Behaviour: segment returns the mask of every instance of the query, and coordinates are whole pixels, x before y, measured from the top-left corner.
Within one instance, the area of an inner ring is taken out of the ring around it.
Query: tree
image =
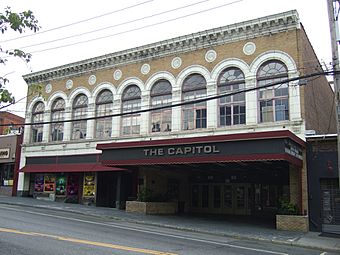
[[[22,33],[26,31],[26,29],[36,32],[39,30],[38,21],[30,10],[18,13],[12,11],[10,7],[6,7],[3,13],[0,13],[0,30],[2,34],[3,34],[10,29],[16,32]],[[3,49],[0,44],[0,54],[1,52],[0,60],[0,64],[5,64],[8,60],[6,59],[10,56],[18,57],[22,59],[27,62],[29,62],[31,58],[31,54],[25,52],[19,49],[15,49],[11,50],[7,49]],[[8,89],[5,88],[6,84],[9,80],[4,77],[0,76],[0,105],[3,103],[8,103],[13,104],[15,101],[15,99]]]

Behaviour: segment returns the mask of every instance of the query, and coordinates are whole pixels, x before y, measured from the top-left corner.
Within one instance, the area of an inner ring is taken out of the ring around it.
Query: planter
[[[304,232],[308,232],[309,228],[309,223],[308,216],[306,215],[276,215],[276,229],[281,230],[295,231]]]
[[[178,207],[177,203],[173,202],[148,202],[130,201],[126,201],[126,212],[136,212],[146,214],[174,214],[178,212]]]

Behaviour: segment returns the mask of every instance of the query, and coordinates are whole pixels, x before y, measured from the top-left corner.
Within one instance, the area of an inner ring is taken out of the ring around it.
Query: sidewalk
[[[146,215],[134,213],[127,213],[122,210],[118,210],[114,208],[95,207],[76,204],[71,204],[47,201],[24,197],[10,197],[0,196],[0,204],[21,205],[32,207],[41,207],[55,210],[59,210],[106,218],[110,219],[164,227],[218,235],[250,240],[258,240],[281,244],[285,244],[302,247],[320,249],[326,251],[336,251],[340,252],[340,238],[335,238],[319,236],[320,233],[315,232],[301,233],[297,232],[281,231],[276,230],[273,226],[260,222],[251,222],[236,220],[231,217],[218,217],[179,215],[168,215],[164,216],[154,215]]]

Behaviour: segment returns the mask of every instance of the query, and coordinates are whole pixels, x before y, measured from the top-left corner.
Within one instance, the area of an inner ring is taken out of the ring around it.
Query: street
[[[67,255],[82,254],[102,255],[107,254],[182,254],[271,254],[275,255],[292,254],[317,254],[328,255],[337,253],[326,253],[322,251],[301,248],[297,247],[280,245],[265,242],[242,240],[227,237],[163,228],[141,224],[137,224],[95,217],[56,210],[9,205],[0,205],[0,255],[7,255],[13,254],[20,255],[44,255],[63,254]]]

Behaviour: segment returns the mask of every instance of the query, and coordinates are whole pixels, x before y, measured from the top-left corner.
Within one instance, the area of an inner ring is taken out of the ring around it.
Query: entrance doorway
[[[117,181],[116,180],[116,176],[114,172],[98,172],[97,177],[97,191],[96,204],[97,206],[108,207],[115,207],[116,205],[116,185]]]
[[[252,192],[249,184],[243,184],[193,184],[191,187],[191,212],[208,213],[226,214],[237,215],[251,215],[251,208],[250,204]]]

